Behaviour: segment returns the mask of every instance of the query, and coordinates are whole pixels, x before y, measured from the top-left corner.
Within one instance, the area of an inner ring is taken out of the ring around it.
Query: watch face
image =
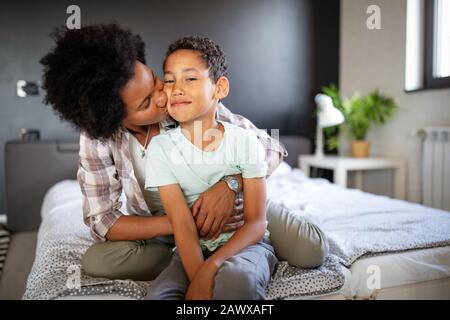
[[[237,190],[239,186],[239,185],[238,181],[233,179],[234,180],[230,180],[230,185],[232,189]]]

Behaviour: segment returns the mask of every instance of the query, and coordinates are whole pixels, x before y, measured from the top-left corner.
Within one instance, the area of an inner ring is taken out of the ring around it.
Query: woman
[[[147,153],[152,152],[147,148],[152,138],[169,127],[176,125],[167,115],[166,104],[167,98],[163,91],[163,84],[153,71],[145,65],[145,46],[140,37],[114,24],[86,26],[78,30],[58,30],[53,35],[57,46],[40,61],[44,67],[44,88],[46,92],[45,102],[51,105],[61,118],[68,121],[80,130],[80,156],[78,178],[83,196],[83,210],[84,220],[97,243],[91,246],[85,254],[82,263],[83,270],[88,275],[113,279],[152,280],[167,266],[171,258],[173,246],[173,233],[168,217],[157,212],[162,208],[158,193],[144,190],[144,164]],[[235,199],[242,186],[242,176],[227,176],[200,196],[192,208],[199,234],[209,239],[221,232],[234,230],[237,224],[231,224],[242,220],[242,204],[235,205]],[[228,110],[221,104],[217,114],[219,120],[226,121],[255,132],[266,149],[269,176],[282,160],[285,150],[278,142],[270,138],[265,131],[259,130],[248,120]],[[315,225],[304,222],[305,266],[321,264],[326,253],[326,244],[322,233]],[[269,210],[279,213],[284,209],[269,203]]]

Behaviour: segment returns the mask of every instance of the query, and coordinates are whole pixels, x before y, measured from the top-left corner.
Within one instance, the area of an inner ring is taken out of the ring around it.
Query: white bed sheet
[[[396,253],[362,257],[355,261],[349,269],[351,273],[350,281],[342,288],[341,293],[348,297],[369,297],[375,290],[450,277],[450,246],[425,249],[413,250]],[[288,207],[296,209],[314,212],[309,218],[320,226],[321,222],[326,220],[333,216],[333,212],[337,212],[340,208],[336,207],[336,203],[342,206],[351,207],[352,199],[337,198],[338,192],[324,195],[320,193],[320,187],[329,182],[320,179],[309,179],[300,169],[293,169],[283,162],[268,181],[268,197],[284,204]],[[365,205],[370,206],[370,201],[382,204],[387,212],[393,209],[392,200],[385,197],[374,197]],[[410,205],[403,201],[396,201],[395,206]],[[378,283],[374,282],[374,277],[379,270],[379,288]],[[329,204],[322,203],[325,198],[329,200]],[[328,187],[327,191],[333,190]]]

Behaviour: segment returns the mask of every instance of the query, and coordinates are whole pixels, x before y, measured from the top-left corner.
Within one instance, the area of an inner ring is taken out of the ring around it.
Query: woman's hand
[[[186,293],[185,298],[187,300],[211,300],[213,297],[214,283],[214,279],[217,272],[217,267],[213,264],[206,261],[201,265],[194,278],[191,282]]]
[[[211,237],[206,239],[214,239],[218,237],[222,233],[231,232],[235,231],[241,227],[244,221],[243,208],[243,200],[239,198],[235,198],[235,206],[233,210],[233,214],[232,215],[228,217],[228,219],[222,229],[219,229],[216,234],[215,234]]]
[[[236,229],[236,227],[226,227],[224,228],[225,224],[238,222],[242,220],[242,200],[236,206],[236,194],[227,185],[224,181],[220,181],[202,194],[200,196],[191,208],[196,224],[200,236],[204,238],[209,239],[216,237],[222,232],[228,232]]]

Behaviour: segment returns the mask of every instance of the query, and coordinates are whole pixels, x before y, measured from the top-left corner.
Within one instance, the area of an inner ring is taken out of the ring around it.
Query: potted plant
[[[374,90],[366,96],[360,97],[357,93],[349,100],[344,102],[344,106],[347,124],[350,136],[354,139],[352,142],[352,157],[368,157],[370,145],[366,138],[367,133],[370,128],[371,124],[379,125],[384,124],[387,119],[393,116],[398,107],[393,99],[382,94],[381,94],[379,90]]]
[[[340,95],[339,90],[333,85],[321,88],[323,92],[331,97],[335,106],[342,111],[345,118],[345,125],[347,126],[349,135],[352,140],[351,148],[353,157],[367,157],[369,154],[370,145],[366,138],[367,133],[370,128],[371,124],[379,125],[384,124],[386,120],[393,116],[398,107],[393,99],[383,94],[378,90],[374,90],[365,96],[361,96],[357,93],[353,95],[350,99],[343,100]],[[328,146],[338,146],[338,142],[337,134],[327,137],[327,132],[325,132],[325,137],[328,138],[327,143]],[[331,128],[328,133],[334,133],[339,133],[339,129]]]
[[[368,130],[370,126],[370,121],[368,117],[366,112],[367,106],[365,103],[365,99],[358,94],[354,94],[350,99],[345,101],[344,104],[346,123],[348,128],[348,132],[349,136],[353,139],[351,143],[351,152],[352,156],[360,158],[368,156],[370,144],[367,140],[365,140]]]

